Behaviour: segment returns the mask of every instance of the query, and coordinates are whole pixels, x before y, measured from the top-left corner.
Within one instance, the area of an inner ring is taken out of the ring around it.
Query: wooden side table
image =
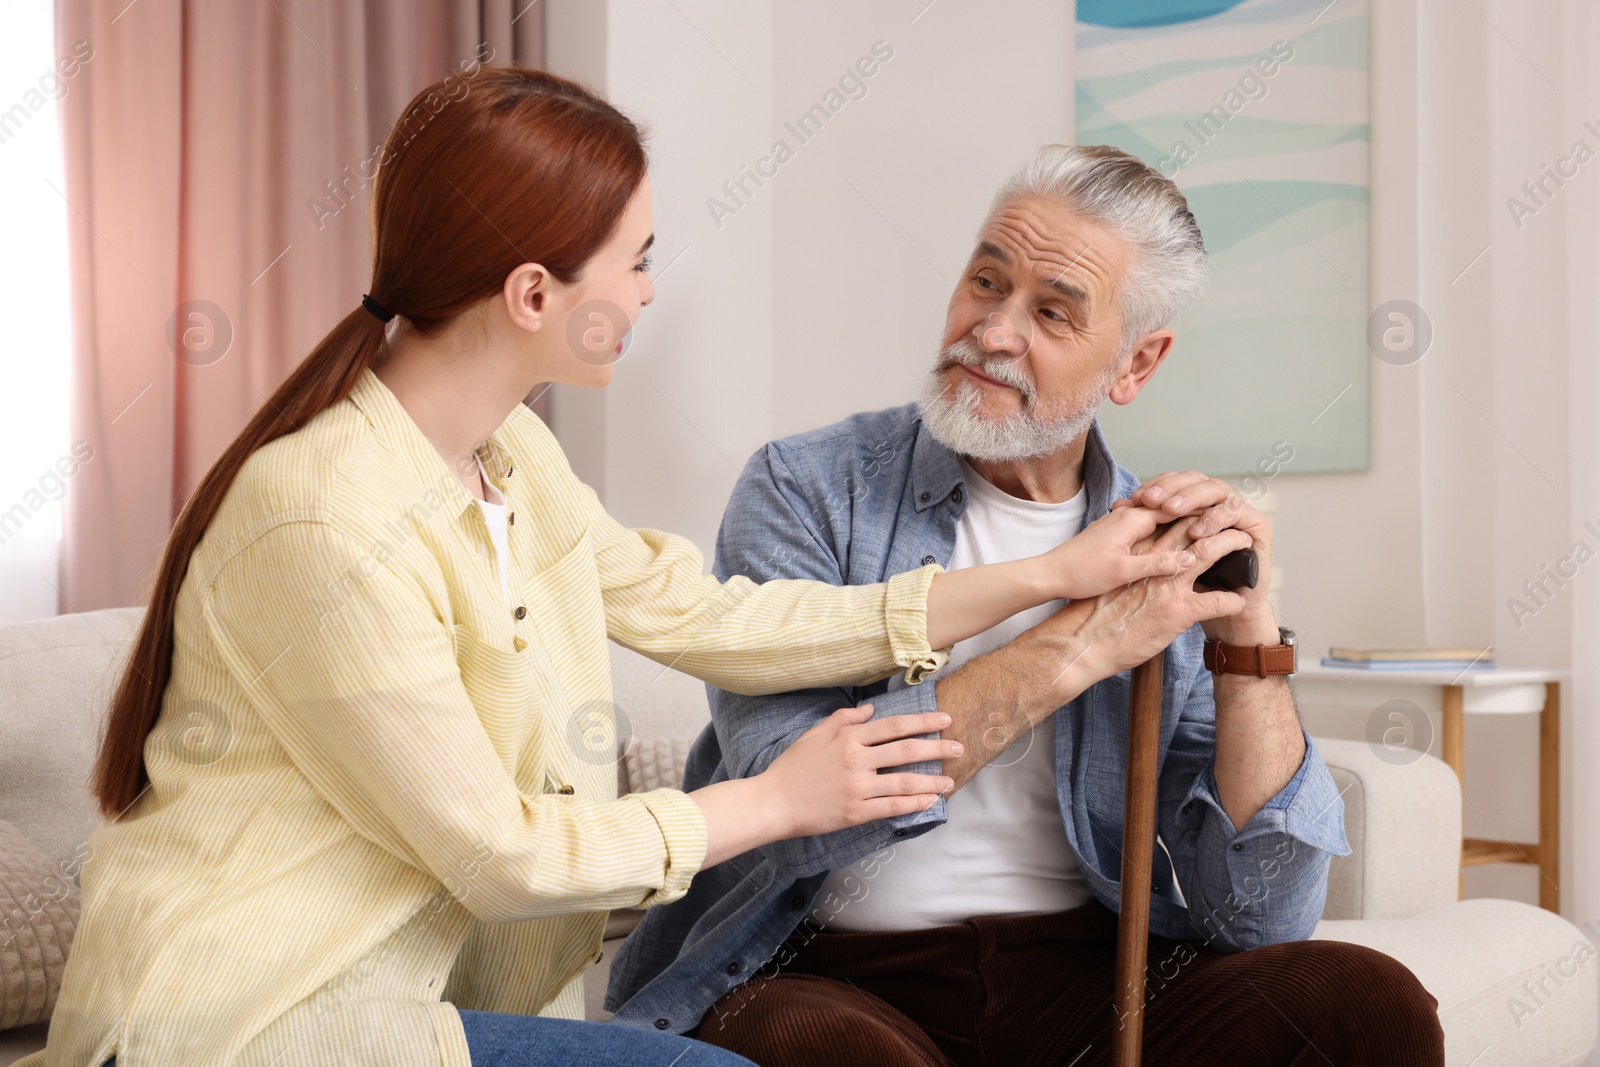
[[[1462,783],[1464,804],[1464,714],[1538,714],[1540,723],[1539,772],[1539,841],[1535,844],[1464,837],[1462,844],[1462,867],[1501,862],[1528,863],[1540,871],[1540,906],[1560,913],[1560,688],[1566,672],[1516,669],[1436,670],[1360,670],[1308,664],[1296,672],[1294,688],[1300,703],[1375,710],[1388,700],[1404,699],[1441,716],[1441,755]]]

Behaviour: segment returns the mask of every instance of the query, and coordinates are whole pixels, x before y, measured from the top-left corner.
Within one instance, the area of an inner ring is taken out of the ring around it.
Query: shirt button
[[[920,493],[919,500],[922,502],[927,502],[930,498],[930,494],[926,492]]]
[[[1235,851],[1242,851],[1242,844],[1236,843],[1231,847]]]
[[[519,636],[514,639],[514,650],[520,652],[527,647],[527,641]]]
[[[900,837],[904,837],[906,834],[906,830],[902,829],[895,829],[893,832],[893,836]]]
[[[654,1023],[654,1025],[657,1029],[664,1030],[670,1027],[669,1019],[663,1018],[658,1018]]]
[[[1193,806],[1192,802],[1186,802],[1182,807],[1181,811],[1186,814],[1189,813]]]
[[[937,562],[935,557],[930,554],[924,556],[922,560],[922,565],[926,566]]]
[[[575,791],[573,786],[569,784],[560,787],[557,791],[559,794],[566,795],[573,795]]]
[[[951,498],[954,502],[959,503],[963,497],[963,491],[959,486],[952,491]]]
[[[526,617],[526,610],[525,606],[519,605],[514,612],[514,618],[520,621]]]
[[[790,898],[790,907],[797,910],[804,909],[806,902],[805,897],[801,894],[797,893]]]
[[[742,965],[739,961],[729,962],[726,968],[726,973],[729,975],[737,975],[742,969]]]
[[[514,525],[515,517],[515,512],[508,512],[508,525]]]

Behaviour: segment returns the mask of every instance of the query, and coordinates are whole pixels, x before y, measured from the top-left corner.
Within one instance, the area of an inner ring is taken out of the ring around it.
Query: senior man
[[[1271,525],[1224,483],[1187,471],[1143,484],[1116,464],[1095,417],[1102,402],[1131,403],[1172,348],[1171,315],[1198,296],[1205,274],[1204,242],[1183,196],[1167,178],[1115,148],[1044,146],[999,189],[949,303],[941,350],[918,402],[768,444],[745,466],[717,540],[716,573],[863,584],[935,559],[952,568],[1024,557],[1054,546],[1121,505],[1159,508],[1167,521],[1143,548],[1170,551],[1222,530],[1259,555],[1262,580],[1231,616],[1200,610],[1193,574],[1141,580],[1091,600],[1043,605],[956,646],[946,667],[926,680],[748,698],[710,688],[712,721],[690,752],[686,787],[760,772],[811,724],[843,704],[873,704],[875,716],[945,711],[964,754],[941,765],[956,787],[929,810],[826,835],[780,842],[700,874],[683,900],[649,912],[614,960],[607,1004],[622,1023],[690,1033],[769,1067],[800,1065],[1088,1064],[1106,1062],[1118,1020],[1111,1005],[1131,666],[1166,647],[1145,1035],[1146,1062],[1164,1064],[1443,1064],[1436,1001],[1397,960],[1360,946],[1307,939],[1323,909],[1329,856],[1348,854],[1340,796],[1301,723],[1287,681],[1295,650],[1265,599],[1271,563]]]

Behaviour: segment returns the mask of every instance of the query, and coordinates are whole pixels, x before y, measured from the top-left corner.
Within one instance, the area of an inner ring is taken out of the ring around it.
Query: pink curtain
[[[542,5],[531,0],[57,0],[58,45],[65,56],[81,41],[93,50],[61,100],[73,279],[73,384],[71,440],[84,439],[95,449],[64,502],[60,611],[79,611],[144,602],[171,524],[201,476],[267,396],[337,320],[357,304],[370,279],[370,158],[418,89],[470,64],[536,66],[542,63]]]

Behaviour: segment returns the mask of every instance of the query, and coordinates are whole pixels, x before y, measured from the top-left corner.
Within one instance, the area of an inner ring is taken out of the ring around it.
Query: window
[[[69,443],[68,400],[71,335],[66,199],[57,101],[74,87],[59,75],[53,3],[33,2],[8,5],[5,33],[0,34],[0,204],[6,205],[0,249],[0,308],[4,309],[5,339],[0,348],[0,622],[56,615],[62,500],[72,482],[59,471],[76,468]]]

